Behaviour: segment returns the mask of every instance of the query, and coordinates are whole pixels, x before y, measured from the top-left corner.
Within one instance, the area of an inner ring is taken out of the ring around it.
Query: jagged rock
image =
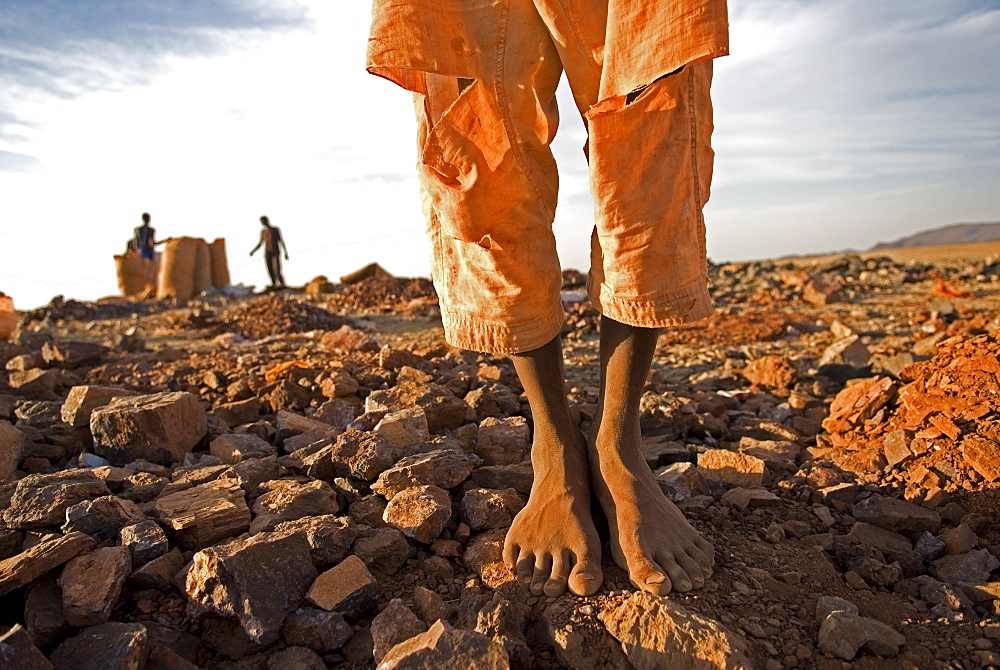
[[[276,449],[264,440],[256,435],[249,433],[233,433],[221,435],[210,442],[210,453],[224,463],[231,464],[236,464],[249,459],[260,459],[276,455]]]
[[[57,641],[63,639],[71,629],[64,616],[62,602],[62,594],[55,577],[46,576],[33,581],[26,589],[27,594],[24,606],[24,622],[29,635],[34,643],[41,648],[49,648]]]
[[[340,512],[340,504],[333,488],[324,481],[312,481],[306,484],[294,481],[277,480],[269,484],[269,490],[258,498],[253,507],[254,518],[249,529],[251,534],[272,530],[279,524],[304,517],[330,515]]]
[[[847,661],[853,660],[859,651],[864,650],[884,657],[896,657],[900,648],[906,641],[905,637],[890,627],[876,620],[843,611],[836,611],[827,616],[820,627],[818,641],[819,650],[823,653],[828,653]]]
[[[160,556],[155,558],[133,571],[126,580],[125,584],[130,588],[138,590],[155,589],[166,593],[172,590],[175,577],[180,573],[185,563],[183,555],[177,547]]]
[[[893,468],[900,464],[904,463],[913,457],[912,452],[909,447],[913,437],[912,432],[902,429],[898,429],[887,434],[882,441],[883,451],[887,464],[887,469]]]
[[[979,538],[967,523],[963,523],[958,526],[947,530],[941,533],[937,538],[945,543],[944,554],[951,555],[965,554],[979,547]]]
[[[435,486],[416,486],[397,492],[389,502],[383,515],[383,520],[387,523],[403,532],[407,536],[426,544],[433,542],[440,534],[451,517],[451,499],[447,491]]]
[[[254,397],[241,400],[221,404],[213,409],[211,413],[224,422],[231,428],[245,424],[251,423],[256,420],[260,413],[261,408],[259,399]]]
[[[479,670],[505,670],[511,667],[506,653],[501,645],[474,631],[453,628],[445,622],[437,621],[427,631],[396,645],[385,654],[379,667],[381,670],[422,669],[431,670],[445,667],[464,668]]]
[[[292,646],[270,653],[267,664],[267,670],[327,670],[327,665],[317,653],[309,648]]]
[[[465,402],[474,410],[476,421],[482,421],[489,417],[500,418],[517,414],[521,412],[521,405],[517,396],[509,387],[496,381],[486,381],[480,386],[469,391],[464,397]]]
[[[154,505],[153,512],[179,545],[186,550],[196,550],[247,531],[250,525],[250,512],[242,489],[235,479],[219,479],[192,488],[160,497]]]
[[[914,544],[914,549],[917,554],[921,556],[924,560],[929,561],[939,557],[942,553],[945,546],[944,542],[940,540],[928,531],[922,533]]]
[[[342,476],[352,476],[367,481],[373,481],[384,471],[393,465],[401,455],[401,449],[391,440],[382,436],[366,433],[356,430],[348,430],[337,437],[336,442],[325,450],[325,456],[334,466],[335,474]],[[318,476],[310,470],[310,476]]]
[[[931,605],[941,605],[951,610],[960,610],[967,609],[971,610],[973,603],[960,587],[938,581],[927,575],[918,575],[914,580],[919,586],[921,599]]]
[[[351,626],[345,622],[342,613],[310,608],[300,608],[290,614],[285,620],[281,630],[282,636],[290,646],[306,647],[321,654],[329,653],[340,648],[352,635]]]
[[[168,464],[181,460],[208,432],[206,413],[195,395],[183,392],[166,392],[149,395],[119,398],[92,413],[90,427],[94,437],[95,451],[113,464],[121,466],[137,459],[145,459],[155,463]]]
[[[850,534],[863,544],[877,549],[885,554],[889,554],[912,551],[913,546],[909,539],[900,534],[873,524],[859,521],[852,526]]]
[[[281,625],[287,615],[296,610],[316,576],[304,534],[261,533],[204,549],[194,555],[191,567],[187,574],[185,588],[188,595],[206,609],[221,616],[238,619],[247,635],[257,643],[268,644],[277,638]]]
[[[42,528],[61,524],[65,518],[65,510],[83,501],[111,494],[106,484],[89,470],[67,470],[59,473],[30,475],[18,481],[9,506],[3,513],[3,519],[10,528],[27,529]]]
[[[818,599],[816,607],[816,620],[821,623],[833,612],[846,612],[855,615],[859,613],[857,606],[850,602],[841,598],[832,596],[823,596]]]
[[[360,531],[356,524],[349,517],[337,517],[332,515],[308,516],[307,517],[281,523],[274,528],[275,533],[304,533],[310,547],[311,558],[315,566],[320,567],[338,563],[345,558]]]
[[[9,374],[8,381],[10,387],[17,390],[20,395],[30,398],[44,398],[52,396],[57,386],[61,385],[61,377],[59,371],[55,369],[41,369],[36,368],[23,371],[14,371]]]
[[[239,462],[223,474],[219,478],[232,478],[238,481],[241,487],[249,497],[256,497],[260,493],[259,489],[261,484],[267,481],[276,480],[279,476],[281,467],[276,456],[269,456],[262,458],[253,458]]]
[[[392,527],[374,528],[362,532],[354,544],[353,553],[358,557],[371,569],[387,574],[391,574],[400,569],[415,551],[401,531]]]
[[[870,419],[891,400],[895,397],[898,384],[888,377],[872,377],[847,387],[836,396],[830,407],[830,413],[821,426],[830,433],[844,432],[858,426]]]
[[[989,580],[990,573],[1000,567],[1000,560],[986,549],[982,549],[959,555],[946,556],[933,562],[934,571],[938,579],[949,584],[957,584],[961,582],[985,582]]]
[[[350,616],[356,617],[374,608],[378,598],[378,584],[363,561],[355,555],[348,558],[315,578],[305,595],[308,601],[325,611],[337,611]]]
[[[365,411],[385,411],[400,410],[419,406],[425,411],[429,430],[432,434],[443,430],[453,430],[474,417],[474,412],[464,400],[455,396],[450,390],[436,383],[420,384],[412,382],[403,382],[389,389],[373,391],[366,399]]]
[[[757,440],[750,437],[742,437],[739,443],[739,451],[761,459],[778,467],[783,467],[788,463],[796,463],[801,452],[801,448],[797,443],[787,440]]]
[[[966,462],[988,482],[1000,479],[1000,444],[993,440],[981,436],[976,434],[966,436],[962,441],[962,453]]]
[[[60,410],[61,418],[64,423],[74,427],[89,427],[92,412],[96,409],[108,405],[115,397],[132,396],[137,395],[133,392],[125,389],[113,387],[93,385],[82,385],[72,387]]]
[[[377,481],[371,486],[372,490],[390,500],[399,492],[407,488],[427,485],[447,489],[453,488],[465,481],[473,470],[476,460],[460,451],[452,449],[440,449],[402,458],[394,465],[380,474]]]
[[[92,537],[96,544],[118,537],[120,531],[125,527],[145,521],[146,517],[134,502],[111,496],[104,496],[91,500],[86,500],[66,509],[65,515],[66,523],[61,527],[64,533],[78,531],[86,533]]]
[[[152,520],[145,520],[133,525],[125,526],[120,530],[119,539],[120,544],[129,550],[133,568],[138,568],[157,558],[166,554],[169,550],[169,541],[158,523]]]
[[[427,625],[432,624],[439,619],[447,621],[457,614],[455,607],[445,602],[439,594],[426,588],[418,586],[414,591],[413,597],[415,614]]]
[[[598,617],[613,636],[620,641],[628,659],[637,670],[660,668],[750,668],[745,642],[721,623],[689,611],[678,603],[640,591],[634,593],[617,607],[599,612]]]
[[[6,421],[0,421],[0,480],[12,480],[22,460],[29,452],[31,441],[24,433]]]
[[[339,329],[325,333],[317,344],[320,348],[327,351],[339,351],[378,352],[380,347],[374,337],[363,331],[343,324]]]
[[[85,364],[95,364],[100,362],[110,350],[103,345],[91,342],[77,341],[66,341],[62,342],[48,341],[41,348],[41,354],[46,363],[69,369],[75,368]]]
[[[817,363],[819,369],[822,374],[828,366],[841,366],[858,370],[863,370],[869,365],[871,358],[871,352],[857,334],[853,334],[835,341],[825,349]]]
[[[729,490],[721,497],[720,502],[743,509],[780,505],[780,500],[776,495],[765,489],[757,488],[751,489],[738,487]]]
[[[0,636],[0,668],[8,668],[12,670],[52,670],[53,666],[49,661],[34,644],[25,629],[20,624],[15,624],[10,630]]]
[[[250,665],[259,669],[264,661],[259,655],[269,645],[258,642],[248,635],[237,619],[224,618],[209,614],[205,614],[200,617],[201,629],[201,640],[207,648],[211,649],[218,655],[239,661],[259,661],[261,665]]]
[[[502,645],[512,663],[523,666],[531,665],[532,653],[525,637],[525,631],[531,611],[529,607],[514,600],[508,599],[500,593],[494,593],[493,598],[477,612],[474,630]]]
[[[754,385],[775,388],[789,388],[794,382],[796,375],[796,370],[786,356],[768,355],[756,359],[747,364],[741,374]]]
[[[485,419],[480,423],[477,440],[473,450],[485,465],[508,465],[520,463],[527,457],[530,446],[530,431],[526,418],[517,416],[498,419],[491,417]]]
[[[129,623],[109,622],[86,628],[78,634],[59,645],[50,657],[56,670],[138,670],[144,667],[150,654],[149,634],[142,623]]]
[[[658,469],[653,473],[661,490],[672,502],[679,502],[700,495],[708,495],[710,491],[707,483],[695,464],[688,462],[677,462]]]
[[[166,478],[143,472],[138,472],[123,479],[118,496],[140,504],[148,502],[159,496],[166,486],[171,482]]]
[[[73,558],[67,563],[58,581],[63,597],[63,610],[67,620],[73,626],[87,626],[107,622],[120,594],[122,586],[131,571],[131,559],[127,548],[119,546],[102,548]]]
[[[875,494],[854,505],[852,515],[859,521],[864,521],[891,530],[904,533],[908,532],[917,533],[925,531],[934,531],[940,526],[941,520],[940,515],[933,511],[899,499],[885,497]]]
[[[610,635],[605,627],[593,619],[581,615],[578,601],[575,597],[568,595],[557,599],[547,606],[541,620],[544,632],[559,661],[566,667],[581,670],[603,670],[607,668],[627,668],[630,664],[623,651],[622,645]]]
[[[765,467],[765,462],[757,457],[721,449],[710,449],[698,455],[698,468],[701,474],[707,479],[746,488],[759,487],[763,482]]]
[[[533,480],[533,469],[529,460],[524,462],[508,465],[483,466],[474,469],[472,473],[472,481],[478,486],[483,488],[500,489],[512,488],[527,496],[530,492]]]
[[[467,491],[462,498],[461,507],[462,520],[474,531],[485,530],[509,526],[512,522],[515,515],[523,508],[525,503],[515,489],[499,490],[479,488]]]
[[[395,598],[372,620],[371,631],[373,642],[373,655],[375,662],[379,663],[385,654],[397,644],[409,639],[426,631],[427,627],[411,610],[404,605],[401,599]]]
[[[407,409],[388,412],[371,431],[390,439],[402,448],[421,443],[430,439],[426,413],[422,407],[413,407]]]
[[[468,569],[475,571],[486,585],[495,589],[505,583],[514,581],[514,573],[503,563],[502,556],[503,544],[507,529],[496,529],[476,535],[469,543],[463,556],[463,561]]]

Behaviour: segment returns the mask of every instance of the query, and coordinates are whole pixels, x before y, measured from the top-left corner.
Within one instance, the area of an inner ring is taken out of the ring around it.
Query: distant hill
[[[982,222],[978,223],[959,223],[924,231],[890,242],[881,242],[872,247],[870,251],[927,246],[937,246],[985,242],[1000,241],[1000,222]]]

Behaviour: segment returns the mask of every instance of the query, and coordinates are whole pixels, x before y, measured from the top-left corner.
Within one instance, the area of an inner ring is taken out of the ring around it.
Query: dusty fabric
[[[596,206],[588,290],[595,307],[610,318],[635,326],[656,327],[691,321],[709,315],[702,207],[708,199],[713,157],[709,142],[712,129],[710,96],[711,59],[727,52],[726,0],[667,0],[650,3],[616,0],[375,0],[367,69],[414,92],[418,124],[418,170],[432,248],[432,275],[440,297],[447,341],[462,348],[499,353],[524,352],[544,345],[559,332],[564,317],[560,298],[561,272],[551,228],[557,200],[558,176],[549,146],[559,125],[554,91],[564,70],[588,129],[591,184]]]

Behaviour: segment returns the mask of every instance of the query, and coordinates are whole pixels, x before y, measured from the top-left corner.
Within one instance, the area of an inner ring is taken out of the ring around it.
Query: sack
[[[218,238],[209,245],[211,255],[212,277],[212,285],[217,289],[222,289],[230,285],[231,281],[228,265],[225,242],[225,238]]]
[[[184,301],[189,300],[194,297],[196,267],[198,263],[199,244],[204,245],[204,240],[186,237],[169,239],[165,244],[163,253],[157,293],[157,299],[172,297]]]
[[[0,291],[0,339],[6,339],[13,333],[16,328],[20,318],[14,309],[12,298]]]
[[[212,259],[210,249],[206,241],[202,239],[198,239],[197,253],[195,266],[193,290],[193,295],[196,296],[200,294],[205,290],[213,286],[212,274]]]
[[[114,256],[116,267],[117,282],[121,295],[128,297],[138,296],[147,290],[147,286],[156,286],[156,262],[143,258],[137,254],[131,254],[119,255]]]

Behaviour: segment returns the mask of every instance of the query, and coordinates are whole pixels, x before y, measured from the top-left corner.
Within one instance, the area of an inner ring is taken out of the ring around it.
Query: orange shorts
[[[432,252],[432,276],[440,298],[446,338],[455,347],[495,353],[515,353],[539,348],[559,334],[564,317],[560,296],[561,274],[552,228],[558,189],[556,166],[549,147],[559,122],[554,93],[563,70],[587,125],[591,189],[596,203],[588,289],[594,307],[613,320],[640,327],[662,327],[699,319],[711,314],[702,208],[708,199],[712,168],[711,59],[727,53],[726,0],[375,0],[367,69],[414,92],[418,123],[418,169]]]

